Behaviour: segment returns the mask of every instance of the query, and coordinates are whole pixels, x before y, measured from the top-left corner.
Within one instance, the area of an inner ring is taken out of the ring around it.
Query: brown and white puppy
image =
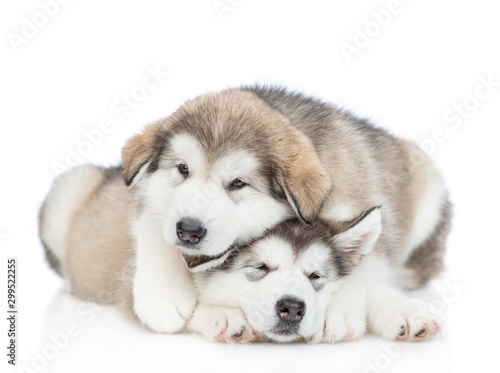
[[[371,255],[384,267],[380,290],[372,290],[375,307],[397,297],[386,286],[416,287],[424,284],[441,270],[445,239],[449,229],[450,209],[442,179],[430,160],[413,144],[395,137],[325,103],[277,88],[245,87],[201,96],[186,103],[169,117],[147,126],[142,133],[129,140],[122,151],[123,171],[127,188],[120,178],[120,170],[86,166],[75,168],[57,179],[41,210],[40,233],[51,261],[67,279],[72,292],[82,297],[93,299],[109,282],[107,266],[122,266],[125,261],[124,247],[135,252],[135,275],[133,281],[133,308],[139,319],[153,330],[161,332],[174,332],[182,329],[195,308],[196,296],[185,261],[204,269],[224,262],[232,245],[244,245],[285,219],[296,216],[305,224],[313,224],[320,216],[325,220],[350,221],[370,206],[382,205],[383,230]],[[359,336],[366,330],[362,315],[355,331],[345,331]],[[352,298],[344,307],[361,308]],[[405,308],[398,301],[393,308]]]

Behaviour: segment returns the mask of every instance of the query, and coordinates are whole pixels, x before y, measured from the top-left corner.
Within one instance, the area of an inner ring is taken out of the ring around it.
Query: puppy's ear
[[[358,258],[371,252],[375,245],[380,235],[382,228],[382,218],[380,206],[369,208],[359,216],[350,222],[346,223],[344,230],[334,236],[333,241],[336,249],[347,254],[353,258]]]
[[[318,218],[324,205],[328,198],[332,187],[330,178],[321,164],[319,159],[312,146],[307,142],[301,141],[299,144],[287,150],[288,154],[288,158],[285,162],[284,173],[282,182],[282,186],[288,201],[301,221],[309,225],[313,224]]]
[[[140,179],[147,169],[151,159],[157,149],[157,145],[160,134],[163,127],[163,122],[159,121],[148,125],[144,128],[143,132],[134,136],[128,140],[122,150],[122,163],[124,171],[124,178],[127,186],[131,186]]]

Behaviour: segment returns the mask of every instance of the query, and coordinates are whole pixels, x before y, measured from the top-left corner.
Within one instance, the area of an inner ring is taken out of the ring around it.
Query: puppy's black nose
[[[199,222],[193,220],[189,220],[185,219],[187,220],[182,220],[177,223],[176,227],[177,231],[177,235],[180,240],[184,242],[188,242],[194,244],[198,244],[206,234],[207,230],[202,227]]]
[[[301,321],[306,311],[306,307],[305,303],[301,300],[293,298],[283,298],[276,303],[276,307],[279,317],[284,321],[291,323],[296,323]]]

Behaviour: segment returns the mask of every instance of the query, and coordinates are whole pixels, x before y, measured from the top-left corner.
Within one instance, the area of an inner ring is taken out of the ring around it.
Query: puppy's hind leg
[[[39,214],[39,235],[46,254],[47,259],[51,267],[64,278],[66,274],[67,239],[70,234],[71,225],[78,211],[84,206],[95,191],[104,182],[106,170],[102,168],[91,165],[84,165],[73,168],[57,177],[44,201]]]
[[[452,207],[450,202],[446,200],[443,205],[441,211],[441,216],[440,220],[429,237],[421,244],[413,250],[405,262],[401,272],[405,275],[400,285],[410,289],[421,287],[425,285],[432,279],[438,276],[444,268],[444,255],[446,247],[446,240],[451,228]]]

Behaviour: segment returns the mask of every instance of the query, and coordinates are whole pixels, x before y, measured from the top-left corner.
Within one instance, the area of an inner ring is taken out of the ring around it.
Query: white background
[[[0,158],[1,162],[0,211],[0,290],[2,321],[6,316],[6,257],[18,257],[18,363],[29,368],[11,371],[78,372],[180,371],[211,372],[377,372],[445,372],[498,371],[498,298],[500,246],[498,242],[499,178],[500,23],[495,1],[401,1],[390,19],[374,15],[391,8],[388,1],[220,1],[232,7],[220,17],[211,0],[187,1],[70,1],[44,16],[39,1],[4,2],[0,11],[1,38],[0,47]],[[81,163],[117,164],[123,142],[149,122],[168,115],[187,99],[202,93],[253,82],[279,83],[341,105],[408,139],[423,142],[442,170],[455,206],[454,228],[449,240],[445,277],[416,295],[446,305],[447,327],[442,335],[426,343],[393,345],[369,335],[356,342],[332,345],[265,345],[235,346],[212,343],[190,335],[158,335],[125,321],[115,309],[86,304],[65,294],[62,281],[47,268],[37,236],[37,212],[59,166],[76,160],[67,155],[80,149]],[[148,68],[170,73],[153,89],[138,97]],[[0,371],[6,371],[7,322],[0,322]],[[83,131],[95,130],[104,120],[110,129],[89,148]],[[342,41],[354,45],[355,38],[365,43],[348,61],[341,48]],[[122,111],[121,97],[134,91],[139,100],[129,112]],[[465,103],[463,118],[451,123],[444,118]],[[59,334],[74,327],[77,334],[67,341]],[[497,82],[495,86],[479,88],[482,79]],[[367,30],[373,35],[363,41],[358,30]],[[50,336],[59,335],[60,348],[55,348]],[[45,365],[38,354],[47,356]],[[35,22],[35,30],[25,22]]]

